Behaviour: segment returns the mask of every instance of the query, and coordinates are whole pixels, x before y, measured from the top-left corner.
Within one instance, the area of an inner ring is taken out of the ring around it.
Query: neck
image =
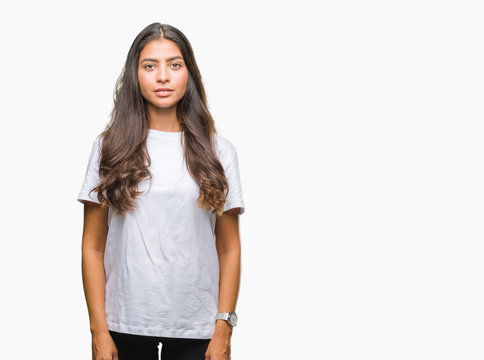
[[[171,107],[165,108],[155,107],[150,104],[148,104],[147,108],[148,116],[150,124],[150,128],[157,130],[166,131],[182,131],[181,127],[178,120],[176,113],[176,105]]]

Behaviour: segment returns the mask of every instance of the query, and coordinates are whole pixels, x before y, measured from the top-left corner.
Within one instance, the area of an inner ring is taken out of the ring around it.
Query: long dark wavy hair
[[[140,53],[149,41],[162,38],[171,40],[178,46],[188,69],[188,81],[185,94],[177,104],[176,114],[183,132],[183,142],[184,156],[189,172],[201,189],[197,201],[198,207],[203,207],[210,211],[211,206],[218,217],[222,214],[229,186],[222,166],[215,152],[213,136],[216,132],[214,121],[207,107],[206,96],[199,69],[191,46],[184,34],[173,26],[156,22],[148,26],[138,34],[131,46],[123,69],[116,83],[110,120],[98,138],[103,138],[99,168],[100,184],[92,190],[98,192],[97,197],[102,206],[108,206],[122,215],[136,207],[136,197],[143,192],[138,190],[138,184],[145,178],[152,179],[152,175],[148,168],[151,163],[146,144],[150,124],[145,100],[140,89],[138,79],[138,65]]]

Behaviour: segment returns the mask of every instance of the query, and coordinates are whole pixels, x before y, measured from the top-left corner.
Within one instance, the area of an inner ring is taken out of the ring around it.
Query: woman
[[[93,144],[83,185],[77,199],[84,204],[84,223],[82,243],[82,274],[92,336],[93,359],[158,359],[158,345],[162,344],[161,359],[230,359],[230,338],[237,319],[235,312],[240,276],[240,246],[238,216],[245,210],[239,173],[237,152],[232,143],[216,133],[214,122],[207,108],[205,92],[190,43],[180,31],[168,24],[152,23],[136,37],[129,51],[123,71],[117,82],[113,109],[109,123]]]

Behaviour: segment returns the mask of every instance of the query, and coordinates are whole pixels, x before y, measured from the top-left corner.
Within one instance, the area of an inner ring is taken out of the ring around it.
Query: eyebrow
[[[173,56],[165,59],[168,61],[170,61],[178,59],[183,59],[182,56],[177,55],[175,56]],[[141,61],[141,63],[142,63],[146,61],[155,62],[157,63],[158,61],[158,59],[152,58],[146,58]]]

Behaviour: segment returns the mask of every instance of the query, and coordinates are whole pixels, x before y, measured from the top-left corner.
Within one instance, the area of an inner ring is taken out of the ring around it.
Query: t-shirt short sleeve
[[[85,201],[89,201],[101,204],[97,198],[97,192],[93,191],[89,194],[90,191],[99,184],[99,172],[100,150],[101,140],[98,138],[93,142],[83,184],[77,198],[78,201],[82,203]]]
[[[241,180],[239,170],[239,165],[237,151],[233,144],[224,138],[218,136],[219,148],[218,156],[223,168],[229,185],[229,189],[223,211],[229,210],[233,208],[240,208],[239,215],[243,214],[245,211],[245,207],[242,190]]]

